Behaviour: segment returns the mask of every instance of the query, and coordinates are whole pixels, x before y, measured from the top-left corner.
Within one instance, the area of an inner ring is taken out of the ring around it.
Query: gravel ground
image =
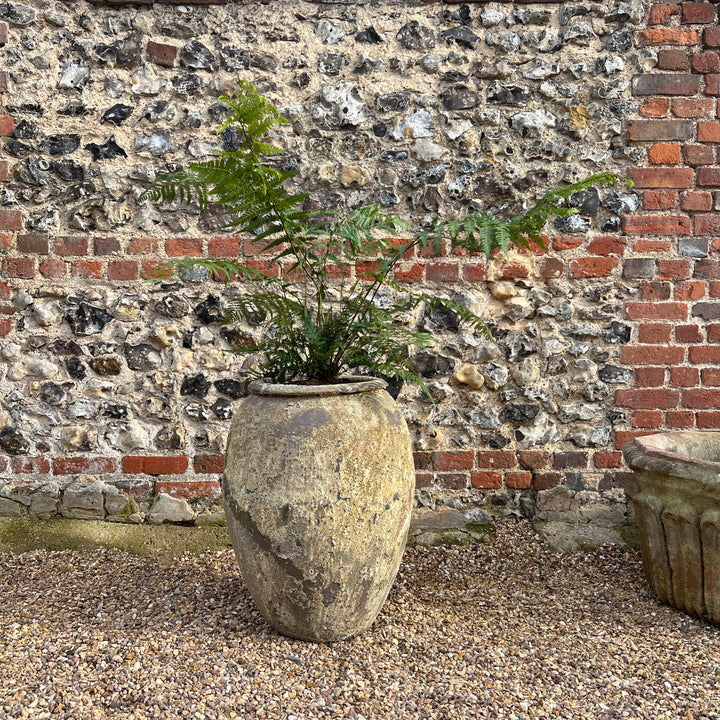
[[[279,718],[286,720],[320,718],[600,718],[720,718],[720,629],[658,604],[645,585],[638,553],[614,547],[560,556],[541,545],[528,523],[500,525],[495,541],[482,546],[409,549],[391,596],[374,626],[360,638],[325,646],[286,639],[268,628],[253,607],[230,551],[185,557],[168,564],[114,550],[53,552],[37,551],[17,556],[0,554],[0,718],[142,719],[149,718]]]

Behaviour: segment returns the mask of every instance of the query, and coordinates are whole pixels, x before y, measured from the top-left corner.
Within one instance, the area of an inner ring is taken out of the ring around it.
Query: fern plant
[[[256,284],[254,290],[230,303],[226,321],[262,322],[265,330],[262,339],[235,352],[259,353],[260,361],[250,375],[279,383],[332,383],[345,373],[360,368],[425,387],[408,354],[408,348],[426,346],[433,340],[429,334],[408,328],[398,318],[419,304],[451,311],[463,322],[488,338],[492,336],[481,318],[459,303],[423,293],[413,293],[393,280],[393,268],[410,250],[429,248],[439,256],[445,240],[472,253],[482,252],[488,259],[497,248],[506,253],[512,246],[529,247],[533,243],[545,249],[542,229],[550,216],[562,217],[578,211],[563,204],[572,194],[601,183],[618,184],[618,177],[604,172],[544,194],[528,212],[504,221],[486,212],[446,221],[438,217],[427,227],[413,234],[406,220],[383,212],[379,205],[367,205],[346,213],[303,209],[307,194],[291,194],[285,184],[294,173],[276,170],[270,160],[283,150],[263,140],[269,131],[286,122],[278,110],[249,83],[241,80],[236,95],[219,99],[228,108],[228,117],[218,128],[218,135],[232,128],[240,143],[237,150],[217,152],[212,160],[191,163],[187,170],[161,175],[138,201],[197,203],[202,213],[212,205],[224,212],[226,231],[252,237],[282,270],[277,276],[251,268],[240,261],[190,258],[174,261],[159,269],[160,274],[179,273],[193,266],[202,266],[219,279],[245,278]],[[378,293],[384,286],[391,288],[396,299],[387,306],[378,303]],[[395,241],[398,235],[410,236],[407,241]]]

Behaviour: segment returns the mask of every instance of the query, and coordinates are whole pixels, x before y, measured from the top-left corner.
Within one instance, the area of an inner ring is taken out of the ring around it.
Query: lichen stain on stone
[[[327,410],[323,408],[312,408],[292,417],[293,418],[284,423],[280,423],[273,428],[273,436],[280,438],[289,436],[310,437],[317,430],[333,422],[332,414]]]

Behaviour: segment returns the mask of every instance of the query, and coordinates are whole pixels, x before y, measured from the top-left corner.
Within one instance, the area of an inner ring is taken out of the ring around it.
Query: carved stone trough
[[[720,623],[720,433],[689,431],[656,434],[639,438],[625,445],[623,452],[626,462],[635,474],[635,479],[625,489],[632,501],[638,524],[644,569],[649,583],[660,600],[680,610],[715,623]]]

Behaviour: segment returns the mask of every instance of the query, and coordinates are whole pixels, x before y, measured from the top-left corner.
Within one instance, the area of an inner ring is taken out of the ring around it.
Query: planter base
[[[645,574],[658,599],[680,610],[715,623],[720,623],[720,433],[680,432],[661,434],[640,438],[626,445],[623,451],[627,462],[635,473],[635,481],[627,485],[626,492],[633,504],[638,525]]]

